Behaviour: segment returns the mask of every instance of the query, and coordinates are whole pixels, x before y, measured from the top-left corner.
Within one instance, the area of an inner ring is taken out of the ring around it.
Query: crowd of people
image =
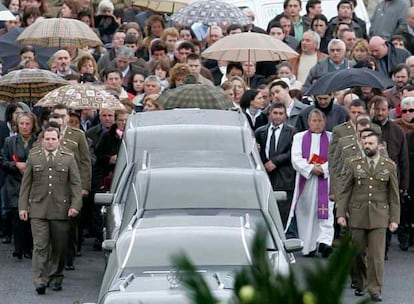
[[[320,0],[306,1],[306,14],[301,16],[302,2],[298,0],[285,0],[282,13],[274,17],[265,29],[254,26],[255,14],[249,7],[242,10],[252,21],[247,25],[230,24],[209,26],[203,37],[190,26],[174,25],[167,16],[130,4],[115,8],[112,1],[64,0],[57,17],[78,19],[92,28],[102,41],[103,45],[81,49],[66,47],[60,49],[46,62],[41,62],[35,48],[29,45],[21,47],[19,62],[0,71],[1,75],[20,68],[44,68],[73,83],[85,83],[98,86],[119,98],[125,106],[125,111],[91,110],[73,111],[64,106],[57,106],[52,109],[30,108],[24,103],[0,103],[4,112],[0,126],[1,230],[5,243],[14,243],[13,256],[19,259],[36,257],[36,265],[44,263],[45,251],[39,251],[39,234],[43,234],[39,219],[54,220],[62,218],[42,214],[33,216],[35,203],[22,185],[22,177],[27,185],[37,182],[26,177],[28,160],[34,177],[52,162],[46,156],[52,151],[51,159],[56,159],[56,151],[64,151],[62,157],[71,161],[65,153],[73,156],[80,175],[70,177],[67,172],[61,178],[72,178],[81,190],[83,205],[75,204],[64,218],[68,222],[67,237],[52,241],[54,270],[48,282],[38,267],[34,285],[41,295],[47,283],[52,283],[60,291],[63,267],[74,271],[74,257],[80,254],[83,237],[95,237],[94,249],[100,250],[102,241],[100,215],[93,203],[93,193],[108,190],[128,115],[135,112],[163,110],[157,100],[165,92],[190,83],[198,83],[222,89],[233,103],[246,117],[255,134],[263,163],[274,190],[287,191],[287,202],[278,202],[287,237],[300,237],[304,242],[303,255],[314,256],[319,252],[323,257],[329,256],[334,242],[349,228],[360,251],[353,268],[352,277],[356,295],[363,295],[366,287],[375,301],[381,301],[382,273],[390,242],[391,232],[397,231],[400,249],[406,251],[413,243],[411,197],[414,191],[413,180],[414,129],[414,8],[405,0],[381,0],[372,17],[370,27],[354,13],[356,0],[340,0],[337,4],[337,15],[329,20],[322,12]],[[202,59],[202,51],[228,35],[238,34],[245,31],[259,32],[284,42],[300,54],[289,61],[267,62],[231,62]],[[395,81],[394,87],[385,90],[369,87],[356,87],[314,96],[307,96],[306,92],[324,74],[352,68],[371,69]],[[17,19],[0,23],[2,35],[14,28],[25,28],[41,19],[51,17],[46,0],[5,0],[4,4]],[[45,174],[45,196],[52,184]],[[39,164],[33,161],[40,154],[45,155]],[[66,167],[56,165],[54,170],[64,172]],[[55,148],[52,143],[57,135],[59,143]]]

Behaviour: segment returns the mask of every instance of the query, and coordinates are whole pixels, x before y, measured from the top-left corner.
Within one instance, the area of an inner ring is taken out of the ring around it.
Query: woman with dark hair
[[[179,36],[181,40],[185,40],[191,42],[192,39],[197,39],[197,38],[194,32],[190,26],[183,26],[179,28]]]
[[[37,18],[41,17],[41,13],[39,9],[35,7],[26,7],[23,12],[22,25],[23,28],[29,26],[35,22]]]
[[[20,104],[16,103],[11,103],[7,105],[5,112],[5,119],[4,121],[0,121],[0,150],[1,150],[4,144],[5,139],[10,136],[15,135],[17,131],[16,122],[16,118],[18,114],[19,113],[24,111],[22,106]]]
[[[20,12],[20,1],[18,0],[5,0],[4,2],[4,6],[6,6],[12,13],[16,13]]]
[[[328,53],[328,44],[331,38],[328,34],[327,32],[328,28],[328,21],[325,15],[321,14],[317,14],[312,20],[311,25],[311,30],[312,30],[318,33],[321,39],[319,51],[326,54]]]
[[[16,121],[17,125],[17,134],[9,137],[5,141],[0,158],[0,167],[6,173],[5,184],[5,206],[11,219],[15,250],[13,256],[21,260],[23,255],[27,258],[31,258],[32,241],[31,237],[30,222],[26,221],[19,221],[18,203],[20,187],[23,174],[25,167],[25,163],[29,155],[29,151],[33,146],[37,139],[36,134],[38,130],[36,116],[32,113],[24,112],[18,114]]]
[[[252,129],[255,130],[260,127],[268,123],[268,119],[266,115],[261,111],[265,106],[265,101],[260,91],[256,90],[247,90],[242,96],[240,100],[240,107],[246,116],[249,123]]]
[[[142,95],[139,99],[142,99],[143,93],[144,95],[144,82],[146,77],[148,76],[146,72],[142,70],[138,70],[133,72],[128,83],[127,88],[127,92],[131,93],[137,97],[141,95]]]

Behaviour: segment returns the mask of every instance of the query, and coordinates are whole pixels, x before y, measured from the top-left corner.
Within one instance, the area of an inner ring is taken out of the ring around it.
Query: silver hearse
[[[235,111],[188,109],[178,109],[174,110],[139,113],[130,117],[127,123],[125,136],[119,151],[113,179],[109,194],[96,194],[95,203],[106,205],[103,209],[106,221],[104,235],[104,239],[113,237],[111,227],[119,227],[122,218],[124,197],[130,187],[126,181],[140,169],[145,153],[159,152],[178,153],[189,151],[202,151],[198,157],[205,157],[206,164],[209,158],[208,153],[213,152],[241,153],[252,154],[257,158],[258,154],[252,132],[243,114]],[[184,161],[192,162],[190,157]]]
[[[153,210],[222,209],[258,210],[269,225],[271,232],[285,242],[285,237],[277,205],[277,199],[283,199],[283,193],[273,192],[272,188],[266,173],[263,169],[260,160],[254,154],[195,151],[183,151],[174,153],[162,152],[149,154],[144,152],[143,162],[138,170],[134,164],[128,165],[129,171],[124,175],[122,182],[125,186],[120,194],[113,200],[113,194],[109,193],[97,194],[97,199],[102,203],[107,202],[120,216],[106,226],[107,236],[102,247],[107,250],[112,250],[118,237],[128,226],[142,218],[144,212]]]
[[[268,256],[275,272],[284,274],[288,273],[290,258],[280,237],[272,232],[272,225],[268,223],[260,210],[256,210],[254,204],[244,208],[224,209],[220,208],[210,209],[170,209],[148,210],[143,212],[138,220],[132,220],[127,228],[120,236],[113,249],[103,280],[98,301],[100,304],[139,303],[145,304],[174,303],[190,303],[186,297],[181,285],[180,275],[171,267],[171,257],[175,254],[185,252],[206,280],[213,293],[219,300],[223,301],[229,298],[234,284],[235,271],[244,266],[251,265],[251,255],[250,248],[257,224],[265,224],[269,231],[267,243]],[[296,250],[291,244],[290,249]]]

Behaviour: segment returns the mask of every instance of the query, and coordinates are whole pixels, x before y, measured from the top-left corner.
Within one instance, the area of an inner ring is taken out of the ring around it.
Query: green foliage
[[[265,304],[270,303],[297,304],[340,304],[343,291],[347,282],[347,278],[353,257],[357,251],[351,244],[349,235],[343,239],[339,248],[332,254],[327,263],[323,263],[315,259],[315,267],[304,270],[304,283],[299,286],[298,281],[293,271],[287,276],[274,273],[272,265],[269,260],[266,248],[266,231],[265,227],[259,227],[252,245],[252,265],[241,270],[235,275],[234,298],[230,300],[235,303],[248,304]],[[173,257],[173,265],[182,273],[183,284],[193,304],[216,304],[220,301],[215,299],[204,280],[186,256],[182,255]],[[358,304],[369,303],[369,300],[363,300]]]

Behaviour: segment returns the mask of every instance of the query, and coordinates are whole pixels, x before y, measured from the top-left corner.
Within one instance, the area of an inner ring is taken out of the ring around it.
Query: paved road
[[[83,256],[77,259],[76,264],[76,271],[66,272],[63,288],[62,292],[55,292],[48,290],[45,296],[38,296],[35,292],[31,280],[30,260],[17,261],[11,257],[12,250],[12,246],[0,244],[0,303],[27,304],[66,304],[90,302],[96,302],[103,273],[103,262],[102,253],[92,251],[92,239],[88,239],[83,252]],[[394,242],[389,255],[390,259],[386,262],[385,269],[385,278],[383,292],[384,304],[410,304],[414,303],[414,248],[410,248],[408,252],[401,252],[398,247]],[[344,304],[354,304],[359,298],[355,297],[352,290],[349,288],[345,290],[344,299]],[[298,257],[298,267],[311,266],[314,259]]]
[[[0,244],[0,303],[21,304],[66,304],[90,302],[96,302],[98,296],[100,284],[103,275],[104,267],[103,257],[101,252],[96,252],[92,250],[92,239],[86,239],[82,257],[77,258],[75,262],[76,271],[66,271],[63,286],[63,290],[59,292],[55,292],[48,289],[43,297],[37,295],[32,284],[31,275],[31,260],[24,259],[20,261],[12,257],[13,246],[9,245]]]
[[[393,240],[389,255],[389,260],[385,262],[385,268],[383,289],[382,293],[384,301],[381,303],[388,304],[410,304],[414,303],[414,247],[411,247],[408,252],[401,252],[396,241],[396,236],[393,236]],[[353,291],[349,286],[344,292],[343,303],[346,304],[353,304],[362,299],[362,298],[354,296]],[[309,267],[312,265],[312,259],[308,258],[298,257],[297,261],[300,267],[304,266]]]

